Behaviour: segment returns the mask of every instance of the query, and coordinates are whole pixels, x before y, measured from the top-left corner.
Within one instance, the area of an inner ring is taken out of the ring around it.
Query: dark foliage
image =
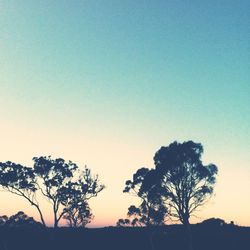
[[[197,208],[203,206],[206,201],[210,198],[213,192],[213,187],[215,183],[218,170],[215,164],[203,165],[201,158],[204,149],[200,143],[195,143],[191,141],[186,142],[182,143],[175,142],[166,147],[161,147],[159,151],[157,151],[154,157],[155,166],[156,170],[159,174],[159,184],[164,191],[162,194],[166,199],[166,203],[170,209],[170,215],[179,219],[184,224],[189,224],[189,217],[195,212]]]
[[[4,215],[5,216],[0,216],[0,226],[2,227],[15,228],[19,227],[24,228],[28,228],[28,227],[36,229],[37,228],[42,228],[43,226],[42,224],[34,220],[33,217],[30,217],[23,212],[24,211],[19,211],[19,212],[14,215],[13,215],[8,218],[8,216]]]
[[[203,165],[201,158],[203,152],[203,148],[201,144],[188,141],[183,143],[173,142],[169,146],[160,148],[156,153],[154,157],[155,169],[142,168],[138,169],[131,180],[126,181],[124,192],[133,194],[141,199],[141,204],[137,207],[133,205],[129,208],[128,215],[129,222],[125,220],[118,221],[117,226],[138,225],[162,225],[168,215],[179,220],[185,225],[189,225],[190,216],[195,212],[197,208],[203,206],[212,195],[218,169],[214,164]]]
[[[225,226],[226,224],[224,220],[219,218],[211,218],[207,219],[201,222],[200,224],[207,227],[209,226],[212,227],[218,227]]]
[[[34,157],[34,168],[29,168],[9,161],[4,163],[0,163],[0,186],[4,189],[24,198],[33,206],[36,208],[39,213],[42,224],[46,226],[43,213],[40,208],[39,203],[36,198],[39,191],[43,194],[52,205],[52,209],[54,216],[54,227],[57,227],[59,222],[62,218],[68,221],[70,226],[78,227],[83,226],[90,222],[93,217],[88,204],[88,200],[94,197],[104,189],[104,185],[100,184],[99,181],[98,176],[93,176],[89,168],[80,169],[76,164],[70,161],[68,162],[61,158],[53,159],[50,157]]]
[[[142,201],[138,207],[131,205],[128,209],[128,218],[124,220],[117,221],[117,226],[142,226],[163,225],[165,221],[167,214],[167,210],[163,203],[162,196],[162,191],[160,185],[155,185],[157,178],[157,172],[154,170],[150,170],[146,168],[141,168],[134,174],[132,180],[126,181],[124,192],[129,193],[138,197]]]

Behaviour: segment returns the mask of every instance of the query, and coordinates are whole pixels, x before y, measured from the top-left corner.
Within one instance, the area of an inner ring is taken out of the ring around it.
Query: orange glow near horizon
[[[126,218],[127,208],[132,204],[138,204],[139,200],[129,195],[122,192],[126,180],[131,178],[133,174],[139,167],[146,166],[153,166],[152,157],[156,150],[152,150],[148,147],[140,147],[140,145],[135,143],[128,145],[110,139],[108,143],[103,142],[98,144],[84,140],[84,142],[80,139],[74,141],[74,149],[70,148],[62,150],[60,135],[56,139],[54,135],[52,139],[58,141],[58,152],[54,151],[52,144],[47,143],[47,139],[51,134],[45,139],[42,134],[34,137],[30,136],[26,137],[26,132],[22,135],[26,140],[25,145],[21,145],[24,139],[20,138],[19,143],[13,143],[9,140],[9,145],[0,145],[0,152],[6,157],[1,161],[11,160],[29,166],[32,164],[30,151],[34,157],[39,155],[31,145],[35,143],[34,139],[39,141],[41,155],[50,155],[49,151],[54,152],[51,157],[61,157],[66,156],[65,159],[76,159],[76,163],[83,162],[83,158],[89,159],[89,166],[93,173],[99,174],[100,179],[106,186],[105,190],[101,192],[98,196],[90,201],[90,205],[95,218],[87,227],[93,227],[114,226],[119,218]],[[218,179],[215,188],[215,196],[192,218],[191,222],[195,223],[211,217],[218,217],[223,219],[227,222],[233,221],[237,224],[244,226],[250,226],[250,221],[249,214],[250,202],[247,198],[250,175],[245,172],[239,172],[233,167],[236,162],[243,165],[245,160],[235,158],[235,162],[227,162],[212,152],[207,152],[206,147],[204,154],[207,162],[212,162],[218,165],[219,171]],[[21,198],[7,192],[1,192],[0,195],[2,205],[0,209],[1,215],[5,214],[10,215],[22,210],[39,221],[39,217],[35,209],[30,206],[26,201]],[[43,199],[42,206],[48,225],[53,226],[52,210],[49,203]],[[8,155],[7,152],[13,151],[18,153],[12,153]],[[22,147],[22,152],[17,149]],[[58,155],[60,150],[63,155]],[[12,150],[7,148],[11,146]],[[71,138],[72,142],[75,139]]]

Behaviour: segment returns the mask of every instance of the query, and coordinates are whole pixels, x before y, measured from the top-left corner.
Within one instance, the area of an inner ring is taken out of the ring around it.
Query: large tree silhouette
[[[133,179],[126,182],[126,186],[123,192],[130,192],[143,200],[141,206],[133,209],[134,213],[138,215],[142,210],[148,212],[142,216],[146,217],[146,224],[150,224],[151,214],[157,206],[161,207],[163,203],[169,210],[168,212],[171,217],[174,217],[181,221],[184,225],[189,225],[190,216],[195,212],[197,208],[203,206],[213,193],[213,190],[218,170],[214,164],[204,165],[202,162],[201,157],[203,153],[203,147],[200,143],[196,143],[192,141],[188,141],[183,143],[173,142],[168,146],[159,148],[154,157],[155,168],[151,170],[147,168],[141,168],[133,175]]]
[[[157,151],[154,157],[155,166],[159,177],[159,184],[163,190],[163,195],[166,200],[166,204],[170,209],[170,215],[179,219],[184,225],[188,225],[190,217],[196,210],[199,207],[203,206],[207,200],[211,197],[216,179],[216,175],[218,171],[217,167],[213,164],[205,165],[202,162],[201,157],[204,149],[200,143],[195,143],[192,141],[188,141],[183,143],[174,142],[166,147],[161,147],[159,151]]]
[[[183,143],[173,142],[168,146],[159,148],[154,157],[155,168],[150,170],[147,168],[141,168],[133,175],[133,179],[126,182],[126,186],[124,192],[129,192],[142,199],[140,207],[130,206],[128,215],[140,215],[139,219],[135,217],[134,221],[120,219],[117,223],[118,226],[128,225],[134,223],[142,222],[146,221],[146,225],[150,225],[154,219],[153,215],[156,207],[160,208],[164,207],[170,216],[176,218],[182,222],[187,230],[187,235],[188,239],[187,248],[192,250],[192,236],[189,224],[190,217],[199,207],[203,206],[213,193],[214,186],[218,169],[214,164],[204,165],[201,159],[203,148],[201,144],[188,141]],[[158,211],[165,211],[161,209]],[[162,219],[165,217],[158,217]]]
[[[72,210],[77,211],[77,215],[81,212],[82,221],[84,216],[86,216],[90,219],[89,212],[88,214],[89,209],[87,201],[91,198],[97,196],[97,194],[103,190],[104,186],[99,183],[98,176],[92,176],[90,170],[86,167],[82,170],[74,163],[70,161],[68,162],[61,158],[53,159],[50,157],[34,157],[34,167],[32,168],[25,167],[19,164],[11,163],[13,162],[0,163],[0,186],[5,189],[28,200],[31,205],[36,207],[39,213],[43,225],[46,225],[39,203],[36,198],[39,191],[43,194],[52,205],[52,209],[54,217],[54,227],[58,227],[58,224],[65,214],[76,214]]]

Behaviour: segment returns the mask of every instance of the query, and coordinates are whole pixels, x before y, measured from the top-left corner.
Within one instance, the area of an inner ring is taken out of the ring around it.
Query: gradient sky
[[[228,222],[232,220],[241,225],[250,225],[250,70],[250,27],[250,1],[211,0],[207,1],[193,0],[124,1],[112,0],[103,1],[99,0],[54,0],[0,0],[0,162],[9,160],[31,166],[33,156],[48,155],[74,161],[83,167],[86,163],[100,178],[107,188],[96,198],[91,201],[91,206],[96,219],[89,226],[101,226],[114,225],[118,219],[126,216],[128,206],[139,201],[122,192],[126,180],[131,178],[133,173],[142,166],[153,167],[153,155],[162,145],[166,146],[175,140],[182,142],[189,139],[204,144],[204,163],[215,163],[220,170],[216,187],[216,195],[197,215],[193,222],[212,217],[224,218]],[[20,210],[38,218],[36,211],[20,198],[1,191],[0,214],[13,214]],[[51,222],[52,214],[48,205],[44,201],[43,206],[47,214],[47,221]]]

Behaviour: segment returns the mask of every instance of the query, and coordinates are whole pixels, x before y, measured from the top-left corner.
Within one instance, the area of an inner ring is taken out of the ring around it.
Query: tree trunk
[[[44,227],[45,226],[46,228],[46,224],[43,217],[41,210],[38,205],[35,204],[35,206],[37,209],[39,213],[41,221]]]
[[[54,228],[57,228],[58,226],[58,221],[56,212],[54,210]]]
[[[56,219],[54,222],[54,228],[58,228],[58,221]]]
[[[151,210],[150,205],[146,204],[146,206],[148,210],[146,221],[146,226],[149,227],[151,225],[150,220],[151,214]]]
[[[57,212],[56,205],[55,202],[53,206],[54,218],[54,228],[57,228],[58,227],[58,223]]]
[[[31,199],[23,193],[21,193],[22,196],[29,201],[31,205],[36,207],[36,208],[39,213],[42,224],[46,227],[46,224],[42,214],[42,212],[38,204],[36,203]]]

